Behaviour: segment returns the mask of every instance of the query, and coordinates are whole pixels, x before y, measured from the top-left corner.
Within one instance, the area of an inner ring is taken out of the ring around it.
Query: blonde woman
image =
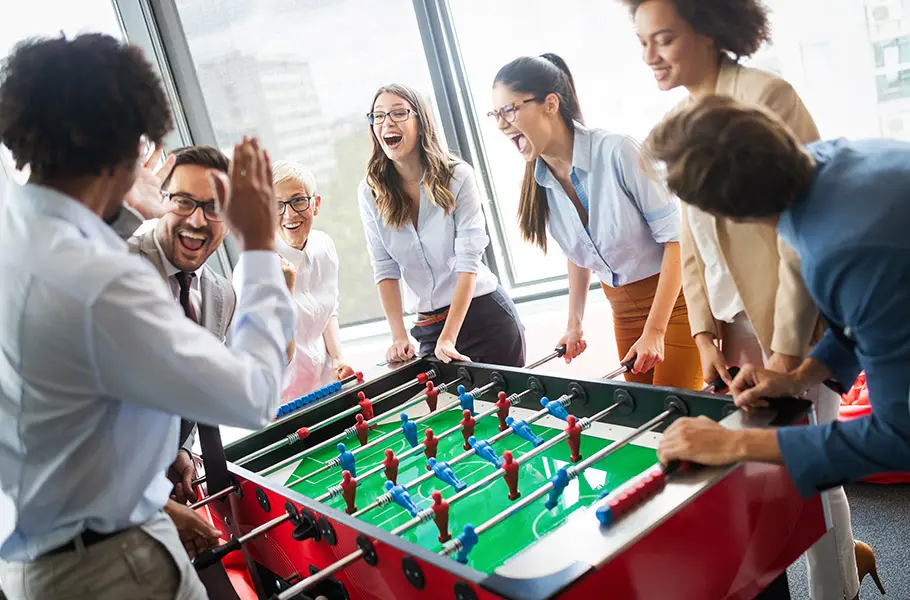
[[[321,201],[313,174],[301,165],[290,161],[278,160],[272,166],[278,219],[275,246],[282,259],[283,269],[297,307],[297,323],[287,383],[282,394],[282,400],[286,402],[300,397],[333,381],[353,374],[353,369],[345,363],[341,349],[338,316],[339,289],[338,284],[339,260],[333,241],[328,234],[312,228],[314,219],[318,215]]]
[[[403,311],[417,312],[417,320],[410,333],[419,344],[417,356],[435,355],[441,362],[470,361],[523,367],[525,356],[524,332],[515,306],[481,258],[489,242],[479,192],[471,167],[447,152],[439,142],[428,106],[416,91],[396,83],[378,89],[368,116],[373,146],[367,174],[359,189],[359,206],[376,283],[394,340],[385,357],[391,362],[402,362],[416,355],[404,325]],[[404,282],[407,302],[403,306],[400,279]]]

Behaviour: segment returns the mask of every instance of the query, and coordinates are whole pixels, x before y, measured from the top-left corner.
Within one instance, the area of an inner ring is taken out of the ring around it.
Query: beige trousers
[[[855,597],[859,589],[850,511],[846,494],[841,486],[822,493],[822,497],[832,524],[833,538],[822,539],[806,552],[810,600],[850,600]],[[729,366],[743,366],[749,364],[764,364],[766,359],[756,338],[750,322],[744,313],[739,313],[732,323],[723,323],[721,348]],[[810,389],[804,397],[814,402],[817,423],[821,424],[837,420],[840,396],[825,386],[819,385]]]
[[[48,555],[27,563],[8,563],[0,561],[0,581],[9,600],[207,600],[208,596],[180,542],[172,521],[162,512],[143,526],[131,529],[86,548],[79,542],[75,550],[54,555]]]

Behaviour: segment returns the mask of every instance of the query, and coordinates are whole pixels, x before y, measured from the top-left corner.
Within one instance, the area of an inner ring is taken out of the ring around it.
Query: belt
[[[413,324],[416,326],[426,326],[440,322],[445,321],[449,309],[447,308],[438,313],[431,315],[417,314],[418,320]]]
[[[47,552],[41,556],[49,556],[77,550],[76,539],[81,538],[84,547],[89,547],[122,533],[122,531],[117,531],[109,533],[99,533],[91,530],[87,530],[72,540],[65,544],[55,548]]]

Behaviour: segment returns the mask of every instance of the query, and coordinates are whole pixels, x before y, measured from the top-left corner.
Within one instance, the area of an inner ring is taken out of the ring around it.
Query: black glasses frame
[[[164,199],[171,202],[176,203],[175,199],[183,200],[194,204],[193,208],[188,212],[184,210],[174,210],[173,212],[179,216],[188,217],[192,216],[197,209],[201,208],[206,219],[215,222],[221,222],[222,218],[215,200],[213,199],[201,201],[179,192],[170,192],[162,190],[161,194]]]
[[[407,109],[394,109],[388,112],[371,112],[366,115],[371,125],[382,124],[387,116],[391,119],[392,122],[403,122],[408,120],[412,116],[417,116],[417,111],[411,107]],[[400,111],[406,111],[405,115],[401,118],[396,118],[391,114]]]
[[[277,212],[278,216],[283,216],[289,205],[293,211],[299,214],[305,212],[309,207],[312,200],[315,196],[298,196],[286,201],[277,201]],[[298,205],[303,204],[302,208]]]

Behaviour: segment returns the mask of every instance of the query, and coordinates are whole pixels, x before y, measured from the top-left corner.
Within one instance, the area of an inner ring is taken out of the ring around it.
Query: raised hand
[[[169,155],[165,161],[160,167],[156,167],[162,154],[163,148],[158,147],[137,169],[137,176],[133,185],[124,198],[124,204],[134,209],[146,220],[159,218],[165,215],[174,208],[168,203],[164,203],[161,193],[162,184],[174,167],[175,161],[174,155]]]

